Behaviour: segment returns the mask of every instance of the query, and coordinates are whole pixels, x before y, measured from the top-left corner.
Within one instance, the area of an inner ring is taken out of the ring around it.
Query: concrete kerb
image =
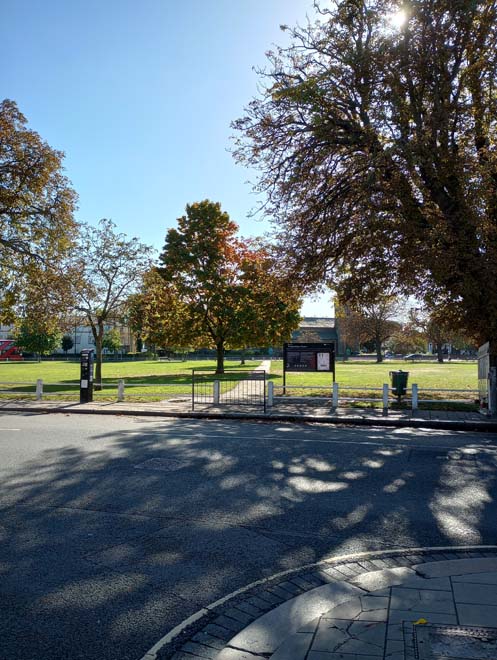
[[[268,650],[272,645],[276,651],[281,636],[273,622],[269,621],[273,611],[275,621],[285,617],[285,609],[291,608],[294,627],[315,618],[321,610],[329,610],[330,598],[337,604],[345,602],[356,593],[367,593],[373,583],[378,589],[401,583],[406,577],[424,579],[424,569],[420,571],[420,566],[436,562],[442,567],[444,562],[458,560],[483,560],[490,557],[497,568],[497,545],[479,546],[458,546],[392,549],[327,557],[319,562],[277,573],[271,577],[259,580],[233,592],[196,612],[162,637],[140,660],[184,660],[194,657],[209,659],[215,657],[221,660],[225,657],[221,652],[225,649],[227,658],[235,657],[231,643],[246,630],[251,631],[252,624],[260,622],[266,617],[272,638],[262,656],[254,652],[253,657],[269,657]],[[287,636],[297,631],[285,624],[283,633]],[[324,606],[319,600],[325,595]],[[337,588],[342,588],[342,593],[337,593]],[[306,614],[296,615],[300,611]]]
[[[497,433],[497,421],[430,420],[426,419],[405,419],[382,417],[335,416],[325,416],[290,414],[275,414],[265,415],[257,413],[219,412],[202,411],[194,412],[172,411],[164,411],[155,409],[131,408],[111,408],[109,403],[109,408],[90,407],[86,404],[73,404],[68,406],[6,405],[0,405],[0,412],[14,412],[80,414],[112,415],[117,416],[135,416],[189,419],[244,420],[249,421],[274,422],[327,424],[331,425],[402,428],[414,428],[440,430]]]

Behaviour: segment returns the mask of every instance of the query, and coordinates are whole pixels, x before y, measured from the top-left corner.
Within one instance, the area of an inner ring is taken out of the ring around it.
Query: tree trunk
[[[443,353],[443,344],[441,343],[437,343],[437,351],[438,361],[439,363],[443,363],[444,362]]]
[[[224,342],[220,342],[216,344],[217,360],[216,374],[224,374]]]
[[[101,381],[102,383],[102,357],[103,343],[104,329],[103,322],[98,321],[98,327],[96,328],[92,326],[92,332],[94,337],[95,345],[95,383],[94,387],[95,391],[102,391]]]
[[[240,362],[240,366],[246,365],[245,364],[245,349],[242,349],[241,353]]]
[[[378,363],[382,363],[383,361],[382,349],[381,344],[382,343],[380,338],[376,337],[375,343],[376,351],[376,362]]]

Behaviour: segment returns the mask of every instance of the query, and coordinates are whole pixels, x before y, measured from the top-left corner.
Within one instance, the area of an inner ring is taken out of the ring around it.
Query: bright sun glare
[[[407,13],[404,9],[400,9],[389,16],[389,22],[392,27],[396,29],[399,29],[403,27],[407,20]]]

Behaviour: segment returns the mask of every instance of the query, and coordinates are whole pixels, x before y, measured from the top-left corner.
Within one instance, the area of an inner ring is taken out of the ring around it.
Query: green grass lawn
[[[346,386],[381,387],[383,383],[390,383],[389,371],[400,370],[409,371],[409,385],[416,382],[419,387],[436,388],[477,389],[477,364],[473,362],[466,363],[446,362],[442,364],[431,362],[408,363],[401,360],[391,361],[378,364],[370,362],[336,362],[336,381],[340,384]],[[287,385],[318,385],[331,383],[333,375],[321,373],[287,373]],[[282,383],[283,367],[282,360],[272,361],[271,373],[275,375],[275,385]]]
[[[369,362],[336,362],[336,381],[342,386],[349,386],[356,389],[347,392],[347,396],[367,396],[366,392],[361,392],[361,388],[368,387],[381,388],[383,384],[391,382],[389,372],[395,370],[409,371],[408,388],[414,383],[418,385],[420,399],[423,398],[423,389],[446,389],[475,390],[478,386],[477,362],[447,362],[440,364],[436,362],[409,362],[392,360],[380,364]],[[287,393],[300,396],[314,396],[329,395],[332,381],[332,374],[316,373],[287,373],[287,386],[323,386],[324,390],[287,389]],[[283,382],[283,361],[273,361],[271,371],[276,393],[280,393]],[[425,393],[426,398],[451,399],[468,399],[468,394],[443,392]],[[381,397],[381,392],[369,393],[371,397]],[[470,398],[475,398],[471,393]]]
[[[215,361],[210,360],[195,360],[182,362],[151,361],[115,362],[104,363],[102,371],[104,390],[94,393],[94,399],[115,400],[117,397],[117,383],[120,378],[125,380],[125,399],[142,400],[158,400],[177,395],[189,395],[191,391],[191,380],[192,370],[212,370],[212,376],[208,380],[214,380]],[[20,362],[0,363],[0,390],[14,390],[17,395],[34,393],[36,380],[40,378],[44,381],[44,398],[70,398],[79,396],[79,363],[60,360],[37,363],[29,362]],[[227,380],[232,372],[255,370],[261,361],[247,361],[245,366],[240,366],[239,360],[225,362],[226,378],[217,377],[221,380]],[[226,389],[231,386],[226,382],[220,389]],[[9,396],[4,392],[2,396]]]
[[[381,397],[381,392],[367,392],[361,388],[368,387],[382,388],[383,383],[390,383],[389,371],[402,369],[409,372],[408,388],[414,383],[418,384],[420,399],[473,399],[473,394],[433,392],[423,394],[423,388],[472,390],[477,389],[477,364],[456,362],[439,364],[433,362],[407,363],[403,361],[390,361],[381,364],[351,361],[336,363],[336,379],[339,385],[354,387],[345,394],[352,397]],[[104,391],[95,393],[95,399],[117,400],[117,380],[124,379],[126,384],[125,395],[127,400],[153,401],[178,396],[189,396],[191,392],[191,369],[215,369],[214,360],[203,361],[167,362],[160,361],[112,362],[103,363],[103,375]],[[14,389],[18,395],[35,393],[34,382],[41,377],[44,382],[44,398],[77,398],[79,394],[79,363],[62,361],[36,363],[0,363],[0,389]],[[321,373],[289,373],[287,377],[287,386],[297,386],[297,390],[289,387],[287,394],[298,396],[330,396],[333,375]],[[270,379],[275,383],[275,394],[281,394],[282,379],[282,360],[272,360]],[[255,369],[261,362],[254,360],[241,367],[238,360],[226,362],[227,379],[231,372]],[[221,390],[232,388],[232,383],[222,382]],[[318,390],[300,389],[308,385],[321,386]],[[14,386],[1,385],[7,381],[16,382]],[[214,373],[206,382],[214,380]]]

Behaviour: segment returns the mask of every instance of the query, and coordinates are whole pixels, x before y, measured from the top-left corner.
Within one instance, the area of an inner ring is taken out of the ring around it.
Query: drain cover
[[[463,626],[421,625],[404,624],[404,630],[406,653],[406,660],[466,660],[497,660],[497,628],[480,628]]]
[[[134,466],[137,469],[143,469],[156,470],[168,472],[178,470],[184,468],[189,464],[186,462],[175,459],[157,458],[153,458],[148,460]]]

